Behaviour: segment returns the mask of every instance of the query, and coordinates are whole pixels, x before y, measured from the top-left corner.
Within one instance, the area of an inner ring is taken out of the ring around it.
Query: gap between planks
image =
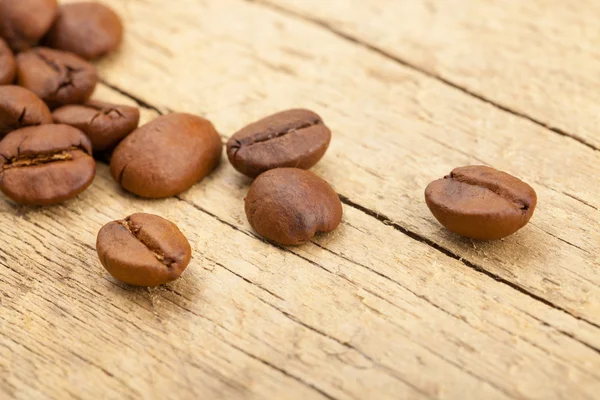
[[[575,141],[595,151],[600,152],[600,149],[584,139],[549,124],[525,113],[497,103],[482,95],[474,92],[440,75],[422,69],[417,65],[390,53],[372,44],[365,42],[354,36],[334,27],[330,24],[317,18],[311,17],[272,3],[267,0],[242,0],[275,11],[288,17],[292,17],[319,27],[342,39],[348,41],[397,63],[411,70],[449,86],[509,114],[528,121],[551,131],[559,135]]]
[[[326,398],[336,400],[333,396],[312,383],[306,381],[294,374],[289,372],[284,369],[276,367],[270,362],[261,358],[253,353],[235,346],[230,341],[226,340],[224,342],[242,352],[249,357],[254,359],[269,367],[273,368],[285,375],[314,390]],[[315,328],[294,316],[275,306],[255,295],[252,295],[259,300],[282,313],[288,318],[310,330],[338,343],[343,346],[353,349],[368,359],[375,361],[370,357],[354,347],[347,341],[340,340],[322,331],[318,328]],[[219,217],[205,210],[191,201],[175,196],[177,199],[186,203],[208,215],[214,218],[233,229],[253,238],[260,241],[264,241],[262,238],[250,231],[236,226],[226,221],[219,219]],[[516,398],[508,392],[503,388],[501,388],[470,370],[461,368],[459,365],[454,365],[459,369],[479,380],[487,383],[511,398]],[[201,315],[188,308],[161,295],[163,298],[177,306],[201,318],[207,319],[218,326],[222,326],[211,319]],[[171,292],[184,299],[190,301],[192,301],[172,288],[165,287],[166,291]],[[266,290],[260,286],[248,279],[233,273],[248,283],[252,284],[264,290]],[[425,348],[427,350],[447,362],[452,364],[452,362],[432,350]],[[306,259],[310,263],[319,267],[330,273],[326,268],[313,261]],[[283,247],[282,250],[289,252],[301,258],[305,258],[295,253],[291,250]],[[407,384],[400,376],[394,373],[392,376]],[[110,280],[103,278],[112,284],[121,287]],[[332,274],[338,277],[345,279],[342,275]],[[390,372],[386,367],[379,364],[379,366]],[[0,254],[0,260],[5,259]],[[418,389],[421,394],[427,394]],[[408,386],[415,389],[412,384]],[[224,268],[231,272],[229,268]],[[440,310],[447,313],[445,310],[441,309]]]
[[[385,225],[391,226],[396,230],[416,241],[425,244],[448,257],[458,261],[462,263],[469,268],[511,288],[545,305],[599,329],[600,325],[586,319],[580,316],[572,314],[568,310],[549,301],[529,291],[521,286],[487,270],[484,267],[465,259],[449,249],[434,242],[434,241],[403,227],[386,216],[359,204],[344,195],[337,193],[342,203],[359,211],[377,220]],[[100,79],[100,82],[108,87],[129,98],[142,107],[153,110],[160,115],[164,115],[157,106],[152,105],[145,101],[131,94],[126,90]],[[234,229],[259,240],[264,241],[261,237],[246,231],[220,218],[216,215],[200,207],[194,203],[178,196],[174,196],[179,200],[187,203],[202,212],[214,218],[220,222]],[[556,330],[597,353],[600,354],[600,349],[586,342],[582,341],[571,334],[555,327]],[[292,254],[318,267],[324,268],[317,263],[285,247],[266,241],[268,243],[284,251]],[[169,113],[174,110],[164,107]],[[361,265],[352,260],[348,260],[354,264]]]
[[[324,390],[294,374],[266,360],[251,353],[237,345],[223,338],[221,338],[223,342],[252,359],[284,375],[306,387],[313,390],[329,400],[338,400],[338,399]],[[172,304],[197,317],[204,319],[217,326],[227,330],[227,328],[215,321],[203,315],[199,314],[188,308],[166,297],[161,295],[161,297],[172,303]],[[241,279],[273,295],[271,292],[251,281],[237,274],[220,264],[215,262],[215,263]],[[191,301],[189,299],[177,291],[165,285],[166,290],[188,301]],[[176,197],[179,200],[191,205],[191,203]],[[279,296],[274,295],[275,297],[280,298]]]

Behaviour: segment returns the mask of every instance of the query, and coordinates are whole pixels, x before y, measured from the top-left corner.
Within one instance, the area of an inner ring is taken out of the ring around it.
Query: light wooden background
[[[46,208],[23,208],[0,198],[0,399],[59,399],[599,399],[600,384],[600,2],[543,0],[106,0],[124,18],[127,34],[122,50],[98,64],[103,84],[97,88],[96,98],[142,106],[143,122],[170,111],[192,112],[211,119],[225,139],[251,121],[288,107],[307,107],[320,113],[333,132],[332,147],[314,170],[332,184],[344,202],[344,221],[338,230],[301,247],[279,248],[264,242],[251,231],[242,207],[249,183],[224,160],[215,173],[176,198],[150,202],[124,193],[111,179],[106,165],[100,165],[93,186],[73,202]],[[533,185],[540,201],[530,225],[511,237],[494,243],[478,243],[449,234],[433,218],[422,199],[425,186],[457,166],[483,163],[510,172]],[[103,224],[138,211],[157,213],[177,223],[193,245],[193,260],[182,279],[155,289],[132,288],[114,281],[101,267],[95,252],[96,233]]]

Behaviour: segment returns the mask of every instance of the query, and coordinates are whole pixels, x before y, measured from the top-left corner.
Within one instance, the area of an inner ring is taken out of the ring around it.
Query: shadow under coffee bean
[[[468,166],[454,169],[448,176],[430,183],[425,190],[425,197],[427,205],[437,220],[450,231],[472,239],[485,240],[501,239],[514,233],[527,224],[534,212],[538,198],[533,188],[524,182],[513,176],[486,166]]]

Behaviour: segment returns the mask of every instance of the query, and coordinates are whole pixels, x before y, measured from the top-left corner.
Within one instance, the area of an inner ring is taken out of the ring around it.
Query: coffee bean
[[[437,220],[450,231],[472,239],[485,240],[501,239],[514,233],[527,224],[534,212],[537,201],[536,193],[529,185],[513,176],[486,166],[468,166],[454,169],[448,176],[430,183],[424,192],[427,205]]]
[[[7,196],[18,203],[30,205],[47,205],[59,203],[75,197],[89,186],[93,180],[95,173],[95,162],[91,155],[91,144],[88,138],[78,129],[65,125],[50,124],[23,128],[9,133],[0,143],[0,189]]]
[[[138,108],[121,105],[117,105],[96,101],[89,101],[82,105],[68,105],[57,109],[51,114],[55,122],[73,126],[81,130],[90,138],[94,152],[100,152],[112,149],[127,135],[137,128],[139,122],[140,114]]]
[[[98,234],[96,246],[99,258],[103,266],[114,278],[131,285],[142,286],[157,286],[176,279],[183,273],[191,258],[191,249],[190,244],[175,224],[161,217],[152,214],[136,213],[122,220],[111,222],[102,227]]]
[[[22,87],[9,85],[5,86],[0,86],[0,139],[10,132],[28,126],[34,126],[44,124],[51,124],[53,120],[50,111],[45,103],[37,96],[32,92]]]
[[[157,198],[173,196],[187,189],[210,173],[217,165],[221,159],[222,146],[220,137],[211,123],[204,119],[190,114],[174,113],[156,119],[132,132],[116,147],[111,160],[111,171],[113,178],[127,190],[142,197]]]
[[[227,143],[227,155],[234,168],[247,176],[254,177],[270,169],[283,167],[310,168],[320,160],[328,148],[331,138],[331,133],[318,115],[311,111],[302,109],[293,109],[272,115],[247,126],[233,135]]]
[[[92,60],[103,56],[115,50],[121,43],[123,35],[123,26],[119,17],[111,8],[96,2],[80,2],[62,5],[59,10],[58,16],[53,26],[44,40],[44,44],[50,47],[72,52],[87,60]]]
[[[16,62],[13,53],[4,40],[0,37],[0,85],[6,85],[11,84],[14,82],[16,75]]]
[[[342,218],[342,206],[338,196],[328,183],[311,172],[295,168],[280,168],[267,171],[254,180],[245,199],[245,211],[249,222],[256,232],[268,239],[284,245],[297,245],[307,242],[318,232],[329,232],[337,228]]]
[[[0,36],[6,40],[13,50],[17,52],[26,50],[35,45],[50,28],[57,14],[58,5],[56,0],[0,0]]]
[[[39,47],[17,55],[18,77],[18,84],[29,89],[35,93],[52,108],[68,104],[77,104],[85,102],[94,91],[97,81],[97,74],[94,66],[74,54],[62,51]]]

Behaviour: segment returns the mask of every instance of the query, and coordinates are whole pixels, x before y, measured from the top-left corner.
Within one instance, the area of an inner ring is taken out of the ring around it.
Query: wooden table
[[[599,399],[600,387],[600,1],[565,2],[551,0],[109,0],[125,21],[127,33],[123,49],[98,64],[101,81],[96,98],[141,106],[144,122],[169,111],[193,112],[211,119],[225,139],[249,122],[285,108],[306,107],[320,113],[335,135],[327,155],[313,170],[332,184],[344,202],[344,221],[338,230],[301,247],[277,248],[256,237],[245,217],[242,203],[250,182],[234,171],[225,158],[216,172],[176,198],[146,201],[127,194],[111,179],[106,165],[100,164],[93,186],[75,200],[54,207],[25,208],[0,200],[0,398],[33,399],[468,399]],[[425,185],[460,165],[487,164],[516,175],[534,186],[540,200],[531,224],[506,240],[484,243],[463,239],[445,231],[430,214],[422,198]],[[95,249],[96,234],[103,224],[139,211],[156,213],[176,222],[192,243],[194,258],[182,279],[153,289],[129,287],[113,280],[99,263]]]

